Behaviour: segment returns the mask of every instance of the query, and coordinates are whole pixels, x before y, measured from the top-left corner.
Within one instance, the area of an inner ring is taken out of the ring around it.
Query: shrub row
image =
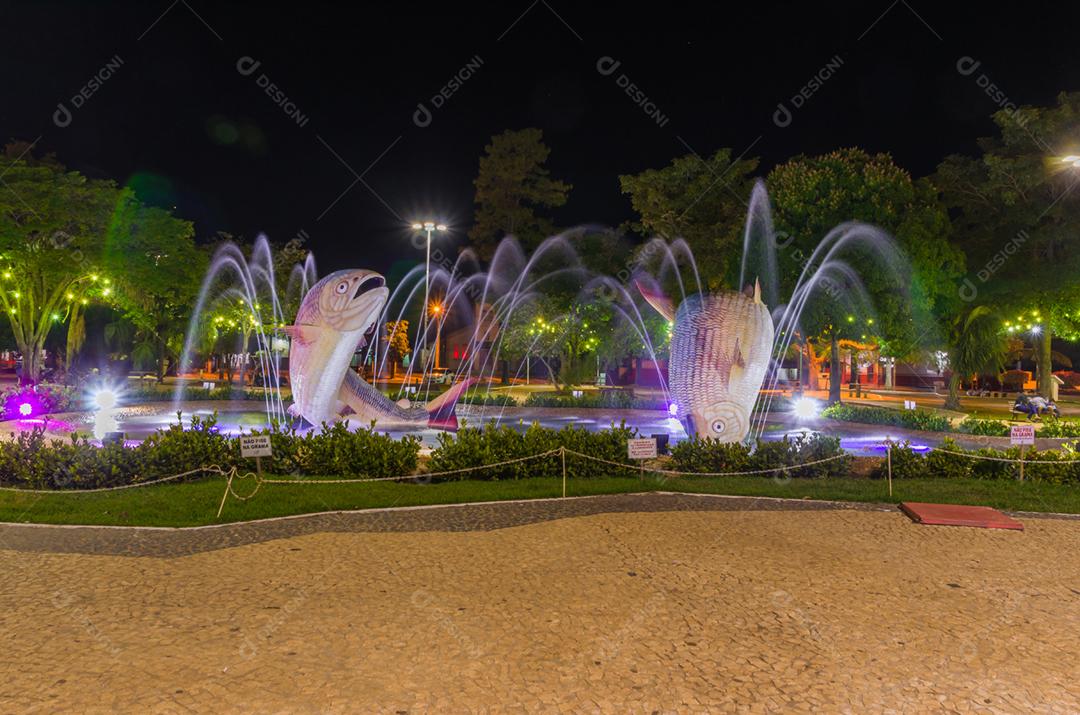
[[[635,397],[632,393],[622,390],[585,391],[580,397],[565,393],[539,392],[530,393],[525,402],[525,406],[534,407],[582,408],[645,409],[667,410],[667,403],[653,399]]]
[[[21,432],[0,443],[0,483],[38,489],[57,488],[81,489],[117,486],[154,480],[210,465],[254,470],[254,460],[240,459],[238,438],[219,434],[214,416],[203,420],[195,416],[186,430],[179,423],[159,430],[137,445],[107,444],[98,447],[86,438],[73,435],[69,440],[47,438],[42,429]],[[410,474],[417,468],[420,439],[413,436],[396,439],[369,429],[350,432],[342,422],[300,435],[290,428],[275,427],[254,434],[270,434],[275,459],[266,467],[274,472],[298,475],[387,476]],[[193,474],[188,479],[200,479],[204,474]]]
[[[965,450],[946,437],[940,447],[924,454],[911,449],[910,444],[906,443],[892,448],[892,475],[894,479],[931,478],[972,479],[1018,479],[1020,466],[1015,462],[1005,462],[961,456],[970,455],[1015,460],[1020,458],[1020,447],[1014,447],[1003,450],[985,448],[977,450]],[[1025,464],[1024,473],[1026,479],[1045,481],[1056,484],[1080,484],[1080,455],[1072,445],[1066,445],[1062,450],[1027,451],[1024,456],[1025,460],[1055,462],[1051,464]],[[883,459],[871,473],[872,477],[885,478],[887,471],[887,464]]]
[[[263,401],[267,392],[262,388],[244,388],[234,385],[225,385],[209,389],[198,386],[187,385],[182,387],[180,391],[180,399],[186,401],[217,401],[240,400]],[[122,400],[124,404],[134,404],[148,402],[169,401],[173,400],[175,393],[174,388],[167,386],[140,386],[126,387],[122,394]]]
[[[542,427],[535,423],[522,432],[507,425],[497,425],[492,422],[479,428],[465,427],[452,434],[445,432],[437,434],[438,444],[432,453],[428,469],[433,473],[475,467],[518,459],[563,448],[591,456],[632,466],[627,456],[627,440],[637,435],[636,430],[626,427],[624,423],[606,430],[595,432],[569,425],[557,430]],[[561,458],[558,455],[475,471],[452,477],[489,480],[517,479],[532,476],[553,476],[561,473]],[[568,455],[567,460],[567,475],[576,478],[603,476],[619,468]]]
[[[947,417],[922,409],[901,411],[875,407],[845,404],[833,404],[821,411],[821,415],[835,420],[875,424],[893,425],[910,429],[934,431],[951,431],[951,423]]]
[[[913,429],[944,432],[956,432],[974,435],[991,436],[1008,436],[1010,432],[1010,423],[992,419],[982,419],[970,414],[954,428],[948,418],[926,410],[900,411],[883,408],[859,405],[837,404],[828,407],[821,411],[822,416],[843,421],[891,425]],[[1038,431],[1038,437],[1059,438],[1080,437],[1080,423],[1047,416],[1042,419],[1042,425]]]
[[[792,467],[776,474],[804,478],[816,478],[846,476],[853,457],[843,452],[838,438],[815,433],[808,436],[800,434],[791,439],[787,436],[778,441],[758,441],[754,447],[740,443],[724,443],[708,438],[695,438],[683,441],[673,446],[671,451],[673,467],[675,471],[725,473]],[[839,456],[838,459],[805,467],[799,465]]]
[[[214,418],[194,418],[187,429],[178,424],[160,430],[137,445],[108,444],[99,447],[84,438],[48,439],[41,429],[17,433],[0,443],[0,484],[30,488],[83,489],[141,483],[210,465],[254,470],[253,460],[240,459],[238,438],[220,434]],[[427,472],[439,472],[479,467],[523,458],[563,448],[629,467],[628,473],[619,467],[566,455],[567,477],[582,478],[635,473],[638,466],[627,459],[626,442],[638,433],[622,424],[596,433],[574,425],[555,430],[534,424],[523,431],[491,423],[479,428],[466,427],[455,433],[440,433]],[[352,432],[342,422],[303,433],[277,426],[257,433],[270,435],[274,460],[264,465],[269,472],[305,476],[383,477],[416,474],[421,443],[416,435],[396,439],[370,428]],[[671,468],[677,471],[724,473],[784,468],[766,476],[816,478],[848,476],[852,458],[841,450],[839,438],[814,434],[748,445],[723,443],[707,438],[682,441],[672,448]],[[906,444],[892,449],[893,478],[937,477],[987,479],[1017,478],[1016,463],[971,459],[964,454],[1011,459],[1019,458],[1019,449],[965,451],[947,438],[941,448],[923,455]],[[1027,452],[1026,460],[1054,462],[1049,464],[1026,464],[1026,477],[1062,484],[1080,484],[1080,455],[1072,444],[1059,451]],[[563,469],[559,455],[446,476],[450,479],[506,480],[535,476],[558,476]],[[872,476],[885,477],[883,459]],[[818,464],[803,465],[834,457],[840,458]]]

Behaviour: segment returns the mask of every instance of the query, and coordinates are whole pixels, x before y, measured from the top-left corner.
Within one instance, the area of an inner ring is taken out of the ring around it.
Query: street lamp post
[[[448,227],[444,224],[438,223],[431,221],[425,221],[412,224],[412,229],[426,233],[425,287],[424,299],[422,311],[422,329],[418,330],[417,337],[418,343],[422,332],[426,332],[427,322],[427,315],[429,303],[430,283],[430,270],[431,240],[433,232],[437,231],[442,232],[446,232]]]

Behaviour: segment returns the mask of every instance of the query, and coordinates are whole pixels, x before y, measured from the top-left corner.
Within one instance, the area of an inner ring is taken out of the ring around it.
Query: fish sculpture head
[[[371,270],[354,269],[335,272],[325,277],[309,290],[299,309],[296,322],[298,326],[314,326],[342,333],[365,333],[375,324],[383,310],[389,295],[384,276]]]
[[[639,282],[638,287],[646,300],[673,324],[669,365],[669,388],[676,416],[691,436],[706,437],[723,442],[738,442],[747,438],[751,424],[751,413],[770,361],[774,331],[771,314],[761,299],[760,288],[756,286],[752,294],[730,291],[688,296],[675,311],[673,304],[653,287]]]

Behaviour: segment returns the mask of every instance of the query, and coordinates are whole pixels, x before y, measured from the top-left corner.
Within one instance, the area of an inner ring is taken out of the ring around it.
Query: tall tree
[[[993,115],[997,135],[979,140],[981,157],[950,156],[940,164],[935,178],[947,206],[954,212],[958,240],[967,252],[975,272],[960,283],[959,294],[966,302],[976,300],[997,306],[1006,315],[1038,316],[1034,323],[1025,318],[1023,330],[1035,343],[1039,392],[1048,397],[1052,391],[1052,339],[1057,336],[1072,340],[1080,336],[1080,320],[1075,307],[1080,301],[1080,281],[1066,279],[1080,270],[1080,190],[1080,163],[1075,156],[1080,134],[1080,92],[1060,94],[1054,107],[1023,107],[1013,112],[1001,111]]]
[[[766,179],[774,209],[775,230],[784,238],[778,266],[788,295],[822,238],[833,228],[845,222],[858,221],[878,226],[895,238],[907,265],[898,265],[867,243],[844,249],[838,257],[852,268],[856,276],[837,273],[830,276],[831,282],[814,292],[800,318],[800,331],[805,338],[828,343],[831,363],[830,402],[840,401],[840,344],[844,339],[864,344],[871,340],[881,345],[885,354],[904,358],[924,346],[929,318],[954,291],[953,285],[964,264],[963,255],[948,242],[949,222],[944,208],[938,203],[935,188],[926,180],[915,181],[886,154],[873,155],[854,147],[815,157],[800,156],[775,168]]]
[[[1008,344],[1005,332],[1001,328],[1001,319],[987,306],[981,305],[958,309],[948,327],[948,356],[951,373],[948,396],[944,406],[951,409],[960,409],[960,388],[962,380],[975,375],[999,372],[1005,362]]]
[[[101,256],[114,208],[132,199],[108,181],[91,180],[75,172],[68,172],[53,157],[35,158],[27,144],[12,144],[5,150],[9,160],[4,177],[5,191],[0,192],[0,259],[3,281],[0,291],[0,305],[10,321],[17,347],[23,357],[23,380],[35,381],[41,376],[43,347],[49,331],[70,321],[69,342],[79,345],[82,332],[82,309],[93,299],[108,299],[112,293],[111,280],[102,273]]]
[[[117,287],[115,305],[134,327],[132,358],[153,365],[159,383],[176,364],[183,347],[184,335],[207,263],[207,256],[193,242],[194,228],[191,222],[179,219],[162,209],[131,202],[124,208],[131,214],[116,221],[102,261],[107,273],[116,276]]]
[[[742,233],[758,158],[734,158],[731,149],[724,148],[717,151],[707,160],[692,154],[681,157],[662,169],[650,169],[635,175],[621,175],[619,179],[622,193],[628,195],[639,220],[629,224],[632,230],[647,237],[659,236],[669,241],[683,237],[692,250],[704,282],[713,290],[736,283],[742,245]]]
[[[554,224],[543,211],[565,205],[571,184],[551,178],[545,165],[551,150],[543,143],[541,129],[529,128],[521,130],[509,130],[493,137],[480,160],[478,176],[475,181],[475,221],[467,236],[481,258],[490,259],[499,241],[508,234],[516,237],[527,248],[532,248],[554,231]]]
[[[90,301],[101,301],[124,310],[136,311],[137,295],[148,283],[176,281],[159,265],[151,273],[141,270],[153,264],[155,256],[181,250],[183,240],[190,241],[190,225],[172,218],[166,212],[144,208],[132,190],[118,187],[111,181],[89,179],[62,166],[53,156],[35,157],[27,144],[12,144],[6,150],[9,161],[4,177],[5,190],[0,195],[0,307],[9,318],[18,349],[23,355],[24,379],[34,381],[40,377],[42,347],[51,328],[68,325],[68,359],[81,343],[84,332],[83,312]],[[179,231],[163,228],[172,221],[180,225]]]

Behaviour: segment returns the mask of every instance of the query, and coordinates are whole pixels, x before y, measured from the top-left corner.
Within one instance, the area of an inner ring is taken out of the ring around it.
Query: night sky
[[[619,193],[617,175],[661,166],[691,151],[706,155],[723,146],[762,159],[762,173],[790,156],[854,145],[888,153],[915,175],[928,174],[947,153],[974,153],[976,138],[992,131],[989,116],[1001,103],[1048,104],[1060,90],[1080,89],[1080,65],[1074,36],[1080,25],[1080,5],[1023,3],[1007,14],[979,3],[963,8],[928,2],[651,4],[652,12],[621,3],[516,2],[492,4],[216,3],[203,0],[144,0],[137,2],[6,2],[2,7],[0,138],[33,140],[76,170],[136,186],[143,198],[195,221],[199,241],[223,231],[250,238],[261,232],[280,242],[304,232],[323,272],[349,265],[387,271],[395,260],[423,260],[408,240],[407,223],[429,216],[444,219],[453,229],[442,245],[452,253],[466,242],[478,159],[490,136],[509,128],[540,127],[551,150],[550,172],[574,185],[568,204],[555,216],[562,225],[593,223],[616,225],[632,217],[628,199]],[[650,102],[644,109],[619,86],[631,81]],[[438,108],[431,100],[456,77],[465,77]],[[970,75],[957,71],[961,57],[982,62]],[[780,102],[790,111],[790,122],[781,128],[774,120]],[[431,113],[426,127],[413,121],[421,102]],[[275,100],[260,85],[269,82],[283,93]],[[792,99],[804,86],[809,97],[797,108]],[[993,82],[996,98],[979,85]],[[96,92],[87,84],[105,75]]]

